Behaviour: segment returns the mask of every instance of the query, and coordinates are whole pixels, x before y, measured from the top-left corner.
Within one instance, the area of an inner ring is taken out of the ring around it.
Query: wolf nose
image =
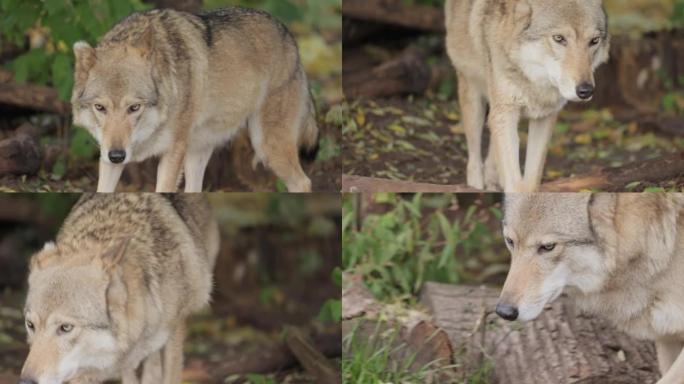
[[[498,303],[496,307],[496,313],[502,318],[509,321],[515,321],[518,317],[518,309],[515,307],[508,304]]]
[[[113,150],[108,153],[108,156],[111,162],[116,164],[120,164],[124,162],[126,158],[126,151],[122,150]]]
[[[19,381],[19,384],[38,384],[37,382],[31,379],[23,378]]]
[[[593,96],[594,92],[594,87],[591,83],[585,82],[579,85],[576,89],[577,94],[580,99],[585,100],[589,99]]]

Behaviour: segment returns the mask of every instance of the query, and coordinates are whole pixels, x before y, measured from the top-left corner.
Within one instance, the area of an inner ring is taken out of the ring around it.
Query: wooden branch
[[[297,359],[310,375],[314,377],[318,383],[341,384],[341,375],[339,370],[321,353],[309,342],[303,332],[293,326],[286,329],[287,334],[286,343],[291,352],[297,357]]]
[[[603,320],[580,314],[567,298],[562,298],[547,307],[538,319],[527,323],[507,322],[492,314],[499,292],[493,288],[454,286],[427,282],[422,291],[420,301],[433,312],[436,324],[447,333],[452,345],[465,347],[460,356],[459,367],[469,367],[470,372],[462,372],[465,379],[474,372],[480,372],[485,359],[493,365],[492,379],[484,381],[495,383],[516,383],[537,384],[560,383],[605,384],[632,383],[655,383],[659,371],[653,343],[634,339],[618,331]]]
[[[71,110],[70,104],[59,99],[58,93],[56,89],[50,87],[28,83],[20,84],[13,80],[13,74],[7,70],[0,69],[0,104],[6,104],[19,107],[60,114],[61,115],[68,115]]]
[[[289,348],[282,344],[277,344],[270,347],[260,349],[256,351],[242,355],[239,359],[225,362],[210,375],[213,377],[223,377],[251,373],[268,373],[289,368],[297,364],[297,360]],[[312,346],[323,355],[332,358],[339,357],[341,353],[341,337],[339,332],[331,332],[313,335]]]
[[[604,190],[621,190],[630,183],[637,181],[646,182],[658,182],[684,176],[684,152],[668,156],[661,158],[632,163],[616,168],[606,168],[594,174],[583,176],[571,177],[553,181],[542,185],[541,190],[548,192],[575,192],[583,190],[595,189]]]
[[[441,32],[445,30],[445,23],[442,10],[436,7],[421,5],[408,5],[402,0],[343,0],[342,11],[343,16],[356,19],[400,26],[415,29],[437,32]]]
[[[383,179],[358,176],[344,175],[342,177],[343,192],[348,193],[374,193],[381,192],[414,193],[421,192],[430,193],[455,193],[482,192],[463,185],[440,185]]]
[[[432,78],[432,72],[424,57],[424,53],[413,47],[409,47],[399,56],[372,68],[345,73],[343,77],[343,89],[346,97],[352,99],[361,97],[372,98],[403,94],[422,94],[428,89]]]
[[[684,152],[676,154],[655,159],[632,163],[616,168],[606,168],[593,174],[560,179],[542,185],[540,189],[543,192],[575,192],[594,189],[612,191],[621,191],[629,184],[636,181],[648,183],[655,183],[680,177],[684,177]],[[429,193],[454,193],[485,192],[462,185],[440,185],[425,183],[420,183],[356,176],[342,175],[343,192],[350,193],[376,193],[381,192],[414,193],[420,192]]]

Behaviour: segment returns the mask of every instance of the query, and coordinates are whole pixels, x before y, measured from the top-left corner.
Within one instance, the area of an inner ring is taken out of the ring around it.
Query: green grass
[[[397,361],[390,357],[395,356],[407,348],[405,344],[394,346],[398,335],[398,330],[382,332],[381,327],[383,323],[378,322],[373,335],[368,340],[358,336],[358,326],[343,339],[342,379],[345,384],[366,384],[399,383],[412,384],[425,383],[431,375],[445,368],[437,366],[437,360],[417,370],[409,370],[415,361],[416,353],[409,354],[403,360]]]

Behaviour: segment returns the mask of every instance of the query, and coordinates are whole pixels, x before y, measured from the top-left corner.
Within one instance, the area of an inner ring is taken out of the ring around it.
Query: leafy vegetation
[[[452,195],[427,195],[417,194],[409,198],[395,194],[387,193],[374,195],[374,203],[389,206],[389,211],[379,214],[370,214],[362,219],[361,227],[356,229],[354,223],[359,213],[350,197],[344,201],[342,265],[346,270],[362,275],[367,286],[379,299],[411,301],[426,281],[457,283],[467,280],[471,282],[482,276],[470,270],[467,264],[473,265],[473,258],[486,259],[494,253],[492,249],[500,241],[498,232],[492,231],[488,225],[493,221],[497,223],[502,214],[497,207],[486,208],[473,204],[464,210],[459,208],[457,197]]]

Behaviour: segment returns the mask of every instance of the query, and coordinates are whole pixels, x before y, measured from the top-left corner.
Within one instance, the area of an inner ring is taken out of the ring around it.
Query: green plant
[[[320,311],[318,316],[318,320],[324,323],[333,323],[338,324],[341,322],[342,310],[342,304],[339,298],[330,299],[325,302]],[[341,287],[342,283],[342,273],[340,268],[335,268],[332,274],[332,279],[336,285]]]
[[[133,12],[147,8],[138,0],[73,0],[53,1],[31,0],[0,0],[0,12],[4,15],[0,24],[0,33],[3,38],[28,51],[11,61],[8,66],[14,72],[16,80],[20,82],[30,81],[42,84],[50,84],[57,88],[61,99],[68,100],[73,86],[73,57],[71,48],[76,41],[83,40],[93,44],[119,20]]]
[[[405,344],[397,342],[398,330],[385,331],[381,330],[383,323],[378,322],[372,335],[367,338],[361,336],[359,331],[360,323],[343,338],[342,378],[344,383],[355,384],[376,384],[391,383],[414,384],[425,383],[428,378],[436,372],[446,368],[437,366],[435,361],[417,369],[410,369],[416,358],[416,353],[404,353],[404,358],[397,358],[408,348]]]
[[[457,204],[456,197],[451,195],[429,196],[417,194],[409,199],[393,194],[379,194],[374,196],[376,202],[391,206],[390,211],[380,214],[372,214],[365,217],[359,229],[354,228],[358,213],[349,198],[345,202],[343,212],[343,268],[362,275],[369,289],[380,299],[396,298],[411,301],[426,280],[448,283],[459,283],[464,272],[463,262],[472,255],[492,246],[497,240],[496,235],[475,215],[482,209],[473,204],[465,211],[455,217],[449,208]],[[500,217],[498,210],[492,208],[491,213]]]

